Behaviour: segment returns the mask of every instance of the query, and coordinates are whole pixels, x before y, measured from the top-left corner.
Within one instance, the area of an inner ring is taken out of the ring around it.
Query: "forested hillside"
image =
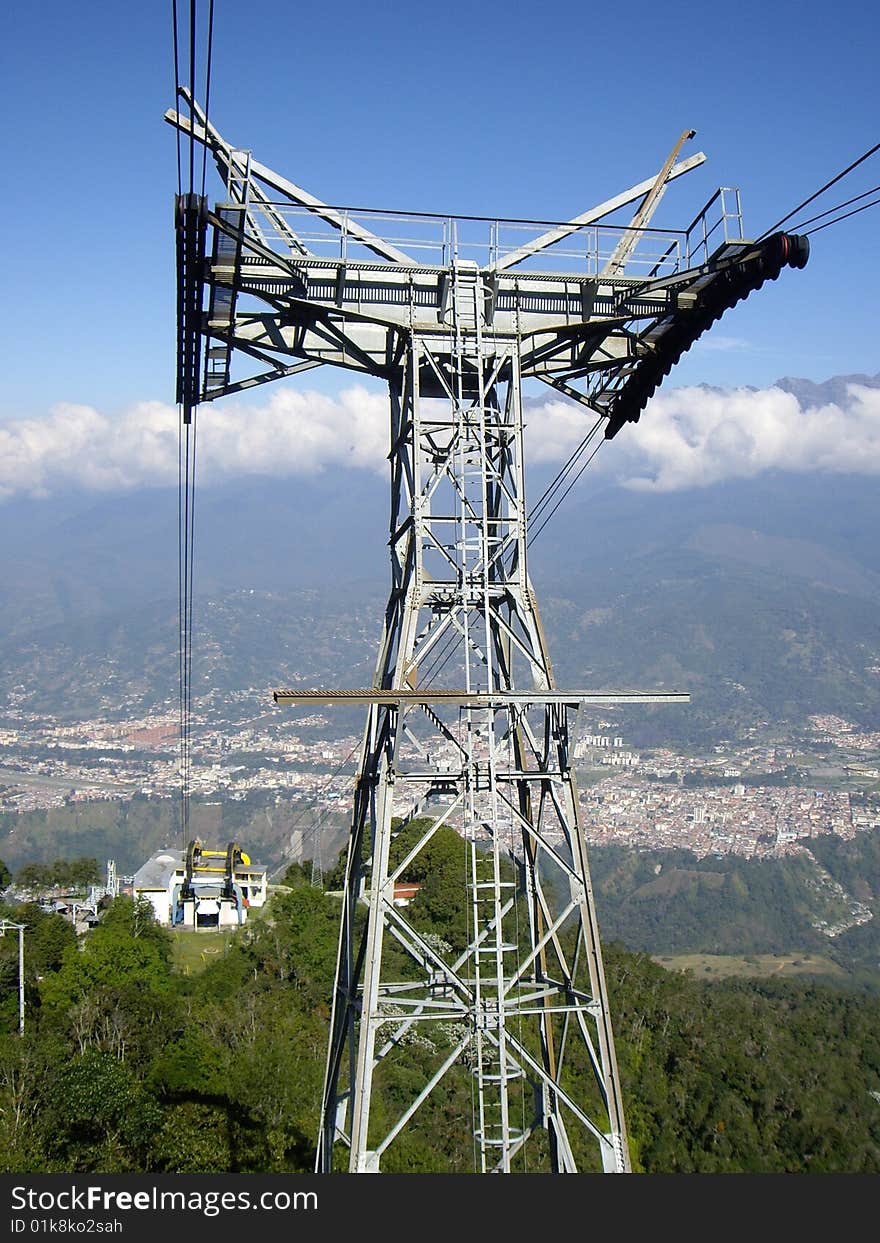
[[[605,937],[654,955],[673,955],[698,952],[715,955],[802,953],[819,954],[846,973],[850,983],[880,992],[880,832],[875,829],[848,840],[829,834],[810,839],[807,851],[782,859],[749,859],[734,855],[699,858],[685,850],[634,851],[618,845],[591,848],[590,857],[600,925]]]
[[[135,795],[130,800],[99,799],[22,812],[0,812],[0,853],[13,872],[31,861],[49,862],[61,856],[81,855],[115,859],[120,873],[134,872],[157,850],[179,840],[180,829],[177,805],[173,799]],[[291,826],[314,823],[314,809],[304,800],[257,789],[241,799],[192,798],[192,834],[211,841],[245,840],[257,861],[271,869],[280,866],[289,854]],[[345,839],[348,817],[346,812],[325,812],[321,818],[322,844],[330,859]]]
[[[591,846],[589,855],[602,934],[607,938],[652,955],[801,953],[820,955],[848,975],[851,983],[880,990],[880,831],[874,829],[845,840],[831,833],[811,838],[808,851],[782,859],[748,859],[735,855],[700,858],[685,850],[634,851],[621,845]],[[115,859],[120,872],[134,872],[152,852],[173,841],[178,830],[173,801],[137,796],[130,801],[102,800],[22,813],[0,813],[1,854],[19,882],[29,860],[51,863],[68,855]],[[240,801],[192,799],[193,833],[210,841],[246,840],[256,859],[271,869],[281,866],[289,844],[291,823],[308,826],[301,803],[256,790]],[[321,848],[327,861],[346,839],[346,812],[341,810],[323,816]],[[447,918],[438,902],[433,915],[438,919]],[[865,911],[873,912],[873,918],[864,922]]]
[[[118,898],[80,951],[68,923],[33,907],[6,908],[4,914],[27,924],[27,1018],[24,1038],[17,1036],[17,939],[0,941],[2,1044],[0,1051],[0,1170],[7,1172],[308,1172],[313,1159],[336,942],[338,900],[310,886],[302,869],[294,867],[261,920],[229,938],[201,974],[186,974],[173,966],[172,937],[128,898]],[[643,1172],[880,1172],[880,998],[799,983],[705,983],[661,968],[645,955],[608,945],[606,963],[635,1168]],[[470,1172],[472,1157],[471,1076],[460,1063],[388,1150],[384,1167],[390,1172]],[[457,912],[447,904],[441,840],[412,918],[454,931]],[[417,1075],[428,1050],[414,1040],[394,1075]],[[382,1089],[393,1097],[396,1081],[392,1075]]]

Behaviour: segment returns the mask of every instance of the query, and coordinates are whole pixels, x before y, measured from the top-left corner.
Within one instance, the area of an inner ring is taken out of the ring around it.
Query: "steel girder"
[[[206,340],[204,373],[198,376],[191,361],[184,372],[183,398],[190,406],[325,363],[392,381],[410,334],[434,341],[435,368],[423,364],[422,394],[441,398],[450,381],[451,267],[404,266],[372,261],[277,254],[248,231],[245,210],[227,204],[204,214],[214,238],[212,257],[203,261],[201,287],[208,292],[207,307],[195,316],[192,266],[184,270],[187,313],[179,319],[179,357],[198,361],[201,340]],[[608,418],[641,413],[646,401],[626,403],[634,377],[653,376],[658,384],[684,352],[726,310],[787,266],[804,267],[809,250],[806,238],[776,234],[762,242],[726,241],[700,264],[645,278],[544,273],[482,273],[481,310],[487,330],[500,338],[515,337],[520,343],[520,371],[523,379],[537,379],[567,392]],[[260,369],[233,381],[229,365],[233,357],[255,359]],[[460,380],[473,391],[475,372],[467,366]]]
[[[474,1153],[480,1173],[532,1167],[574,1173],[596,1149],[596,1166],[624,1173],[630,1166],[597,929],[569,752],[570,701],[560,703],[527,572],[518,342],[484,341],[475,309],[483,294],[476,272],[456,273],[456,339],[451,374],[446,375],[428,340],[413,335],[392,398],[392,583],[361,759],[343,896],[343,915],[317,1169],[336,1169],[335,1142],[348,1144],[350,1172],[372,1172],[410,1119],[455,1075],[473,1080]],[[395,885],[420,871],[420,859],[443,825],[459,830],[467,915],[455,942],[440,943],[395,903]],[[417,1031],[424,1078],[419,1088],[391,1109],[395,1068]],[[441,690],[418,703],[412,687],[431,687],[448,662],[465,691],[458,704]],[[444,399],[421,398],[419,379],[428,366],[446,390]],[[471,707],[468,700],[484,694],[488,707]],[[534,688],[529,697],[515,694],[522,685]]]
[[[528,572],[522,444],[522,381],[538,378],[608,418],[606,436],[640,415],[647,398],[685,348],[732,303],[781,270],[807,261],[804,238],[746,242],[720,191],[722,233],[702,214],[646,256],[637,253],[666,184],[703,161],[702,154],[676,163],[683,136],[659,173],[595,209],[517,245],[504,240],[506,225],[493,222],[488,249],[477,259],[464,222],[395,215],[391,241],[369,226],[379,219],[327,205],[226,142],[186,95],[194,121],[170,111],[165,118],[210,148],[228,194],[213,212],[185,201],[179,206],[179,398],[186,412],[197,404],[327,363],[384,379],[390,389],[391,587],[365,729],[350,835],[316,1169],[340,1169],[339,1142],[348,1147],[347,1169],[366,1173],[394,1163],[394,1143],[415,1118],[429,1116],[443,1092],[472,1088],[474,1166],[482,1173],[520,1169],[629,1171],[628,1145],[602,959],[569,745],[572,710],[584,695],[557,689]],[[418,899],[410,912],[395,899],[395,886],[417,875],[430,892],[430,851],[448,826],[458,831],[461,879],[461,920],[443,939],[426,928]],[[604,230],[603,216],[633,201],[639,204],[630,227]],[[257,370],[234,373],[249,358]],[[547,254],[556,268],[534,266]]]

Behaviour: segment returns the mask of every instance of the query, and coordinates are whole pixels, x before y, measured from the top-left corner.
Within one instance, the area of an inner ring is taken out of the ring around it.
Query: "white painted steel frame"
[[[664,257],[640,280],[622,273],[667,181],[702,163],[702,155],[675,164],[675,152],[660,173],[596,209],[480,266],[460,260],[455,226],[446,229],[442,264],[426,263],[233,148],[195,111],[194,136],[211,149],[230,200],[206,216],[215,244],[203,276],[211,298],[200,329],[214,344],[200,400],[208,400],[327,362],[385,378],[390,390],[391,586],[373,689],[395,697],[369,703],[350,835],[316,1169],[378,1170],[393,1144],[450,1075],[472,1077],[474,1167],[483,1173],[542,1168],[563,1174],[587,1167],[628,1173],[630,1162],[601,951],[569,746],[573,696],[557,690],[526,565],[527,525],[523,479],[521,379],[527,375],[555,385],[601,414],[652,345],[651,333],[695,303],[689,291],[711,275],[708,254],[690,271]],[[445,824],[460,833],[469,918],[465,943],[453,947],[422,931],[394,900],[394,888]],[[520,266],[623,204],[641,199],[634,224],[621,230],[603,271],[526,271]],[[406,1042],[435,1031],[424,1079],[394,1110],[382,1096],[382,1077]],[[292,225],[297,213],[340,234],[338,257],[322,257]],[[257,360],[264,370],[244,380],[230,378],[232,352]],[[402,861],[394,856],[393,840],[406,828],[418,835]],[[406,970],[391,971],[390,946],[404,950]],[[730,243],[722,262],[733,262],[746,244]],[[167,120],[187,131],[189,119],[170,111]],[[449,686],[463,690],[465,702],[449,703]]]
[[[482,318],[484,291],[477,271],[461,267],[453,271],[454,331],[450,342],[412,335],[398,384],[392,385],[392,587],[375,679],[375,687],[414,696],[442,652],[467,695],[499,696],[489,708],[435,704],[374,703],[370,709],[360,768],[345,885],[344,907],[317,1168],[327,1172],[339,1167],[333,1151],[338,1139],[348,1144],[350,1172],[374,1172],[394,1139],[456,1064],[467,1058],[474,1078],[474,1149],[480,1173],[524,1168],[531,1137],[546,1134],[541,1156],[550,1170],[574,1173],[585,1143],[571,1141],[572,1127],[584,1133],[606,1170],[628,1171],[627,1143],[595,914],[568,746],[569,704],[541,701],[542,688],[556,699],[552,670],[527,572],[518,339],[487,336]],[[455,823],[467,844],[471,940],[456,953],[433,949],[394,905],[394,885],[444,823]],[[451,1019],[464,1033],[398,1117],[379,1127],[374,1106],[376,1077],[415,1024],[449,1024]],[[388,864],[397,820],[411,822],[429,813],[420,841],[396,869]],[[389,978],[383,948],[388,933],[423,972],[422,982]],[[592,1104],[579,1099],[565,1078],[576,1049],[595,1080]],[[428,363],[445,391],[445,399],[421,400],[418,382]],[[458,760],[433,770],[424,759],[438,744]],[[438,787],[453,802],[430,814],[429,793]],[[522,703],[501,698],[518,685],[533,689]],[[408,724],[417,713],[430,728],[419,735]],[[409,796],[394,798],[402,784]]]

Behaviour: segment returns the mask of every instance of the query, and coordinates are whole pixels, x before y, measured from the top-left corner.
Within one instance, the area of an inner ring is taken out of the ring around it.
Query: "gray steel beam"
[[[528,571],[521,382],[537,377],[617,423],[633,412],[618,405],[635,377],[656,375],[658,346],[673,326],[684,340],[705,321],[705,301],[749,260],[760,273],[764,251],[727,238],[709,255],[706,212],[645,261],[636,249],[667,183],[703,163],[703,153],[676,163],[683,136],[658,175],[509,252],[491,255],[466,263],[456,221],[420,218],[426,229],[442,226],[442,262],[436,240],[388,241],[343,209],[334,208],[228,145],[189,99],[195,123],[170,110],[165,119],[211,149],[236,210],[210,213],[214,262],[184,265],[187,383],[202,337],[215,340],[209,399],[325,362],[382,377],[389,385],[391,510],[389,526],[390,588],[372,687],[361,689],[277,689],[276,704],[365,705],[367,712],[349,838],[316,1164],[318,1171],[376,1172],[448,1076],[470,1076],[473,1084],[473,1143],[479,1172],[511,1172],[543,1151],[549,1172],[575,1173],[589,1156],[606,1172],[630,1171],[626,1129],[597,921],[571,756],[571,721],[581,704],[688,703],[683,691],[558,689]],[[431,939],[395,901],[395,888],[450,825],[460,835],[468,924],[458,945]],[[435,1044],[410,1098],[376,1109],[384,1077],[413,1033]],[[639,198],[639,209],[604,257],[599,242],[573,259],[560,244]],[[552,247],[556,271],[522,270],[519,265]],[[394,978],[385,949],[391,940],[408,959],[403,978]],[[261,367],[256,376],[234,376],[230,364],[244,355]],[[300,234],[289,221],[297,217],[329,231]],[[337,248],[331,257],[317,253],[329,238]],[[209,313],[195,323],[207,289]],[[377,257],[349,253],[349,241]],[[413,833],[398,855],[400,833]]]
[[[281,704],[309,704],[313,703],[336,704],[439,705],[451,705],[476,708],[502,708],[554,703],[575,708],[582,704],[683,703],[690,702],[690,694],[686,692],[644,692],[573,690],[569,691],[547,690],[528,692],[513,690],[488,693],[432,688],[423,690],[276,690],[273,694],[274,702]]]
[[[310,212],[337,228],[346,230],[351,236],[382,257],[395,263],[409,263],[413,261],[405,253],[387,243],[356,222],[347,220],[343,214],[328,206],[305,190],[256,161],[251,161],[250,170],[252,177],[287,197],[290,201],[306,207]],[[169,109],[164,116],[167,122],[185,134],[193,134],[195,139],[215,151],[220,151],[224,156],[223,167],[227,172],[231,153],[234,149],[220,139],[215,130],[210,134],[200,125],[183,116],[175,109]]]
[[[565,224],[555,227],[529,243],[505,256],[490,266],[493,271],[507,270],[539,252],[553,245],[588,225],[598,222],[615,211],[635,201],[651,191],[655,184],[657,177],[652,177],[575,217]],[[705,162],[706,156],[701,152],[673,166],[666,176],[666,180],[672,180],[690,171]]]

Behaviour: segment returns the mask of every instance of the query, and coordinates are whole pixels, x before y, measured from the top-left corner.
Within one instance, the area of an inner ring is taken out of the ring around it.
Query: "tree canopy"
[[[6,909],[27,927],[27,1019],[24,1037],[19,1037],[13,1005],[12,938],[0,943],[0,1170],[5,1172],[292,1173],[312,1170],[328,1030],[340,899],[309,885],[308,868],[289,869],[285,883],[244,928],[223,935],[201,974],[186,974],[175,958],[175,935],[157,925],[149,905],[118,897],[80,947],[69,923],[32,905]],[[605,962],[634,1166],[641,1172],[880,1172],[880,997],[807,982],[705,981],[665,970],[645,954],[606,944]],[[469,1172],[472,1168],[472,1077],[464,1056],[389,1148],[382,1166],[392,1172]],[[437,832],[411,877],[423,886],[409,910],[420,928],[452,942],[459,936],[462,842],[452,831]],[[431,1052],[422,1038],[412,1040],[380,1083],[389,1110],[429,1066]]]

